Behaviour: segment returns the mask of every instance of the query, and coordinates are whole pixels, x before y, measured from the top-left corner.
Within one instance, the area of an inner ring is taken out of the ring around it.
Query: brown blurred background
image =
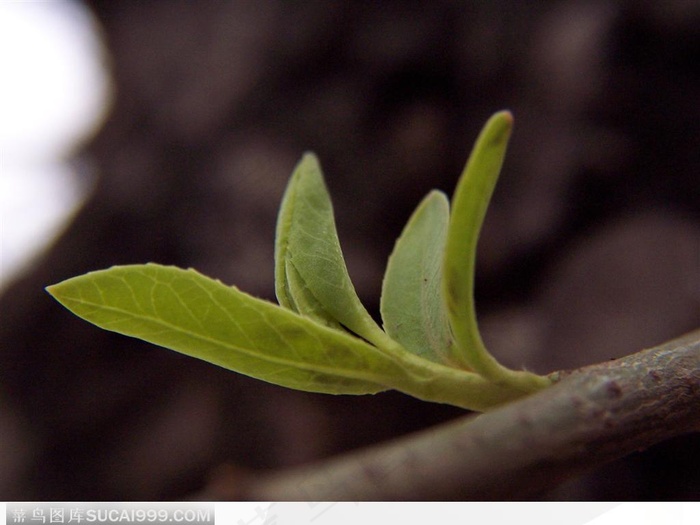
[[[451,192],[479,129],[491,113],[507,107],[516,115],[515,134],[479,246],[477,305],[486,342],[505,363],[542,372],[575,367],[628,354],[676,336],[700,325],[700,3],[693,1],[569,0],[532,2],[508,1],[263,2],[87,2],[103,29],[117,91],[114,106],[105,125],[76,158],[78,164],[94,166],[99,177],[86,204],[48,253],[7,287],[0,301],[0,500],[104,500],[182,498],[201,488],[215,469],[225,463],[243,469],[271,469],[303,463],[419,429],[464,414],[451,407],[423,403],[394,392],[362,397],[316,395],[286,390],[95,328],[66,312],[43,291],[44,286],[87,271],[120,264],[152,261],[197,269],[258,296],[273,299],[273,237],[277,207],[289,174],[305,149],[320,155],[335,204],[340,237],[358,292],[375,313],[385,261],[407,217],[428,189]],[[662,444],[541,496],[546,499],[700,499],[700,440],[696,434]]]

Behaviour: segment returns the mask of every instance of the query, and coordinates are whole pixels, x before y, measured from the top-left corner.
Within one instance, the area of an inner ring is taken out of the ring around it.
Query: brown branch
[[[700,430],[700,329],[680,338],[621,359],[561,374],[561,381],[547,390],[489,413],[468,417],[391,442],[308,466],[269,475],[224,477],[199,496],[209,499],[295,500],[438,500],[461,499],[520,499],[535,495],[587,470],[681,434]]]

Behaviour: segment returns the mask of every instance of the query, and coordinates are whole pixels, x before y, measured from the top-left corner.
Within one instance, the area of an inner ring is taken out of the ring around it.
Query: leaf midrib
[[[354,374],[339,374],[337,369],[314,364],[307,361],[292,361],[282,358],[250,350],[243,347],[233,345],[224,341],[201,334],[183,329],[179,326],[150,315],[142,314],[136,315],[128,310],[80,299],[70,299],[65,297],[61,300],[71,302],[122,315],[127,322],[131,319],[144,319],[158,326],[186,336],[196,340],[218,345],[229,350],[240,352],[250,357],[293,368],[300,368],[329,375],[361,380],[380,385],[386,385],[385,381],[378,381],[376,377],[360,373]],[[134,335],[108,328],[102,323],[108,330],[135,338],[144,339],[141,335]],[[159,346],[165,346],[160,343],[154,343]],[[181,353],[186,353],[179,350],[175,350]],[[325,329],[320,324],[319,328]]]

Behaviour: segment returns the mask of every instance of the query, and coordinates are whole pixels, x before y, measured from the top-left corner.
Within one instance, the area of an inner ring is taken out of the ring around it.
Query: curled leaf
[[[443,267],[443,291],[446,302],[448,315],[456,347],[453,357],[472,370],[495,382],[506,382],[525,391],[534,391],[550,384],[548,379],[528,373],[512,371],[500,365],[486,349],[479,332],[474,303],[474,284],[477,243],[484,218],[502,166],[513,124],[512,115],[507,111],[501,111],[490,118],[479,135],[453,195],[451,216],[448,230]]]
[[[290,259],[287,259],[285,266],[286,279],[288,283],[288,287],[290,291],[289,298],[291,302],[291,306],[294,311],[311,318],[324,325],[339,330],[343,330],[342,326],[327,312],[325,308],[316,298],[303,279]]]
[[[361,303],[351,282],[338,240],[332,205],[317,158],[314,154],[306,153],[297,166],[285,192],[278,219],[275,256],[276,280],[276,291],[280,304],[330,325],[339,324],[368,340],[374,342],[380,340],[385,336]]]

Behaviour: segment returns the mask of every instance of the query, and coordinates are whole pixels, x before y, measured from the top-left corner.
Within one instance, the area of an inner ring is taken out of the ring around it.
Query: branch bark
[[[618,360],[561,373],[561,380],[549,389],[491,412],[462,419],[384,444],[344,455],[316,464],[273,474],[249,476],[229,475],[221,478],[199,496],[206,499],[299,500],[384,500],[521,499],[531,497],[583,472],[681,434],[700,430],[700,329],[679,338]]]

